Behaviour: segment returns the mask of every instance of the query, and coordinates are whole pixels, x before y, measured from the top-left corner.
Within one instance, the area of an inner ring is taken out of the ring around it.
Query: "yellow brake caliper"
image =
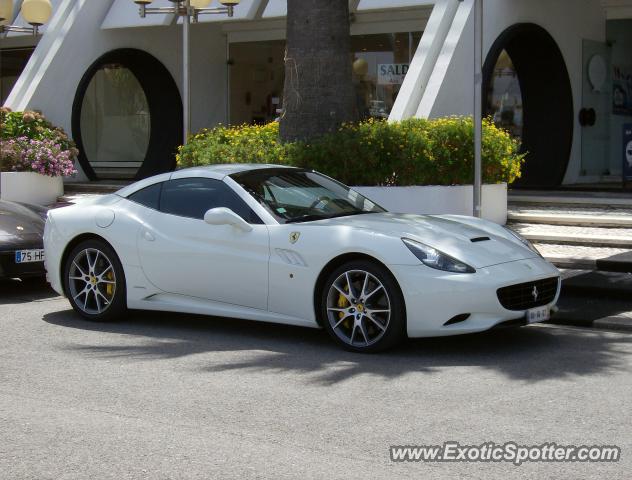
[[[114,284],[108,283],[106,287],[106,292],[108,296],[108,301],[112,298],[114,291]],[[113,272],[109,271],[106,276],[107,280],[109,281],[113,281],[114,279]]]
[[[346,308],[350,306],[350,305],[346,297],[341,293],[340,292],[339,297],[337,304],[339,308]],[[348,319],[343,322],[343,324],[346,328],[350,328],[349,319]],[[339,320],[343,318],[345,314],[343,312],[339,312],[338,314],[339,316]],[[348,287],[343,288],[347,294],[348,292]]]

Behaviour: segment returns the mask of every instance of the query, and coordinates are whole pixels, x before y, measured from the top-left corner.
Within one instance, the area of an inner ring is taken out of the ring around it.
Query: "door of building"
[[[598,181],[610,175],[610,155],[611,141],[610,122],[612,103],[611,47],[604,43],[584,39],[583,44],[582,107],[580,111],[581,137],[581,164],[580,177],[587,181]]]

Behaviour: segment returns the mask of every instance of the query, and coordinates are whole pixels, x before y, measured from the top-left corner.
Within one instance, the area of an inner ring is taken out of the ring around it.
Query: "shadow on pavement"
[[[16,279],[4,280],[0,280],[0,305],[20,303],[25,303],[42,300],[50,299],[60,296],[54,292],[44,278],[38,278],[40,277],[21,280]]]
[[[559,310],[553,318],[551,323],[559,324],[582,325],[591,326],[593,321],[604,318],[617,316],[632,311],[632,296],[626,299],[620,298],[612,298],[596,295],[591,295],[579,292],[567,293],[563,291],[558,303]]]
[[[626,300],[632,299],[632,274],[628,273],[601,271],[589,271],[577,275],[573,275],[563,280],[562,287],[562,295],[569,294],[577,294],[593,296],[601,296],[607,298],[612,298]]]
[[[369,375],[392,379],[414,372],[430,374],[444,368],[470,366],[497,371],[516,381],[531,382],[603,373],[624,367],[624,356],[632,338],[603,332],[534,326],[518,329],[499,330],[470,336],[410,340],[394,350],[376,355],[362,355],[345,352],[332,343],[324,331],[240,320],[167,313],[133,312],[125,322],[103,324],[86,322],[71,311],[60,311],[44,315],[45,322],[62,327],[130,336],[115,344],[71,345],[62,348],[92,358],[171,359],[207,353],[229,352],[246,353],[232,357],[223,355],[220,360],[208,356],[209,365],[200,368],[201,373],[229,371],[294,372],[304,374],[307,382],[325,385],[345,381],[361,375]]]

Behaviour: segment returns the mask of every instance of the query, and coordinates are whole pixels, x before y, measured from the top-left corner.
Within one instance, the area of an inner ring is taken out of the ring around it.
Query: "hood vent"
[[[478,237],[476,238],[472,238],[471,241],[473,243],[477,243],[486,241],[490,241],[491,239],[488,237]]]

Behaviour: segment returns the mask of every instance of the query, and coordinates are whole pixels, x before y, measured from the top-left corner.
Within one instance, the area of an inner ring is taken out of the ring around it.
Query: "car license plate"
[[[547,306],[541,307],[528,310],[526,313],[526,319],[529,324],[547,321],[550,319],[550,308]]]
[[[43,249],[34,249],[30,250],[20,250],[15,252],[15,263],[24,263],[43,262],[45,257]]]

